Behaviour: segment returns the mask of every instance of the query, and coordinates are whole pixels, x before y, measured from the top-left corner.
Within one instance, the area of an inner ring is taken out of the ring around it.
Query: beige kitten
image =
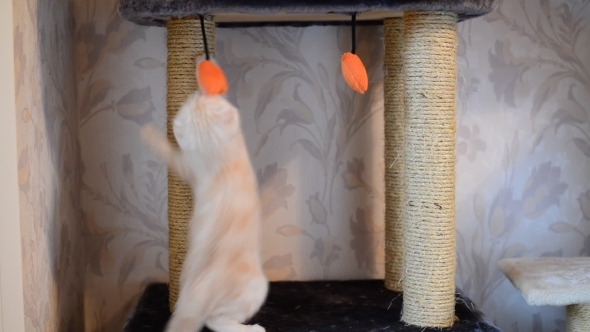
[[[222,96],[207,96],[197,92],[182,106],[173,122],[173,130],[180,149],[173,147],[162,133],[149,126],[143,128],[142,135],[147,144],[162,158],[167,162],[168,166],[193,188],[194,208],[189,228],[189,247],[181,275],[179,297],[173,314],[166,328],[167,332],[198,332],[205,326],[216,332],[265,332],[264,328],[258,325],[242,325],[259,310],[265,299],[268,291],[268,281],[262,270],[259,233],[261,214],[257,181],[249,157],[241,129],[238,110]]]

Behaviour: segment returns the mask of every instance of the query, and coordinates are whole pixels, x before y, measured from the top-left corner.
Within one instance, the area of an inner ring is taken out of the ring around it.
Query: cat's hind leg
[[[174,313],[166,327],[166,332],[193,332],[200,331],[199,326],[200,324],[197,318],[193,316],[179,315],[181,314]]]
[[[259,325],[246,325],[240,323],[236,320],[226,316],[215,316],[208,319],[205,323],[207,327],[213,331],[218,332],[265,332],[265,329]]]
[[[200,297],[195,297],[182,291],[175,305],[175,310],[168,323],[165,330],[167,332],[196,332],[201,330],[204,325],[204,318],[206,315],[206,306],[205,299]]]
[[[141,133],[142,138],[146,145],[147,145],[164,160],[169,167],[181,178],[185,181],[191,182],[192,178],[192,174],[188,168],[187,163],[185,162],[183,154],[169,142],[165,135],[163,134],[151,125],[147,125],[142,128]]]
[[[259,325],[250,325],[240,324],[254,315],[261,307],[266,297],[268,290],[268,281],[261,271],[259,276],[250,277],[242,283],[240,282],[242,288],[237,297],[227,306],[222,306],[220,310],[211,314],[213,315],[206,319],[205,324],[208,328],[216,332],[265,332],[265,328]]]

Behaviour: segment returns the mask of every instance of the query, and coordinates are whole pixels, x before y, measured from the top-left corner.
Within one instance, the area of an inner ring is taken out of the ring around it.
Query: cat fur
[[[268,293],[268,281],[263,272],[260,253],[260,226],[261,212],[257,180],[249,157],[241,128],[238,110],[222,96],[207,96],[195,91],[180,109],[173,121],[173,131],[179,148],[174,147],[163,134],[151,126],[143,127],[142,134],[144,141],[167,163],[168,167],[192,187],[194,210],[189,224],[188,251],[181,271],[179,296],[172,316],[166,328],[166,332],[196,332],[205,326],[216,332],[265,332],[264,328],[257,325],[242,325],[260,309]]]

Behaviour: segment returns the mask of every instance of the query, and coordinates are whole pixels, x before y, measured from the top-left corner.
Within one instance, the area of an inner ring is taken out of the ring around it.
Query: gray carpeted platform
[[[120,0],[119,7],[119,12],[122,17],[132,22],[143,25],[164,25],[165,20],[175,17],[182,17],[199,15],[234,14],[236,20],[240,20],[240,14],[257,14],[274,15],[283,13],[292,14],[322,14],[335,13],[342,14],[376,12],[431,11],[444,11],[458,13],[461,20],[477,17],[493,11],[497,7],[498,0],[361,0],[248,0]],[[288,14],[281,20],[290,20]],[[299,16],[295,16],[292,20],[297,20]]]

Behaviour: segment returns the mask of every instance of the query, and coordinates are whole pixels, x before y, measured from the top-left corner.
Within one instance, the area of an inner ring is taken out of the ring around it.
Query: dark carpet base
[[[304,332],[352,331],[356,332],[383,331],[418,332],[442,331],[438,329],[425,329],[406,325],[399,320],[403,299],[401,294],[386,290],[382,281],[339,281],[335,282],[283,282],[271,283],[269,295],[265,304],[258,314],[249,322],[259,324],[269,332],[279,331],[284,332]],[[131,317],[124,328],[123,332],[162,332],[170,315],[167,284],[152,284],[147,287]],[[459,320],[452,328],[441,330],[447,332],[500,332],[500,330],[486,322],[469,299],[457,295],[456,314]]]

